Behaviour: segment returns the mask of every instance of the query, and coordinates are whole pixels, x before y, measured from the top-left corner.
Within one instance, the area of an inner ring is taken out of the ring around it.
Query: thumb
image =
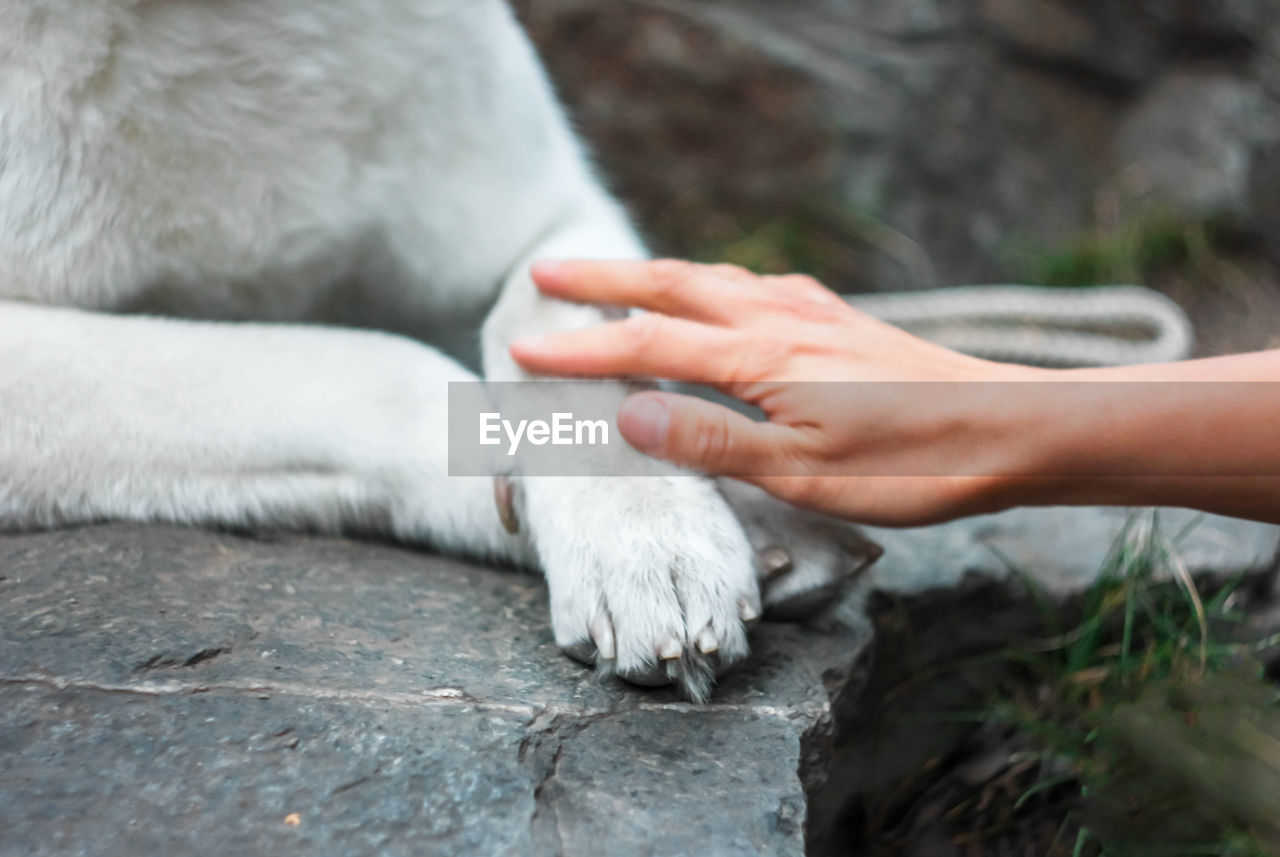
[[[758,422],[725,407],[695,397],[659,392],[646,392],[629,396],[619,411],[618,424],[621,434],[634,447],[645,454],[696,470],[719,475],[745,475],[764,472],[776,455],[776,445],[779,441],[771,424]]]

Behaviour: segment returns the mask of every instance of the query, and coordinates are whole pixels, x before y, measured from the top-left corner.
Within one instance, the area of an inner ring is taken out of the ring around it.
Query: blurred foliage
[[[728,262],[764,274],[807,273],[839,291],[878,291],[884,286],[875,281],[876,260],[892,262],[905,273],[905,281],[928,286],[940,281],[928,253],[918,242],[876,217],[830,201],[782,210],[757,211],[741,208],[732,214],[674,203],[650,226],[651,237],[658,252],[702,262]],[[1251,256],[1242,232],[1225,218],[1196,219],[1167,206],[1147,202],[1128,206],[1108,223],[1051,246],[1012,241],[1005,257],[1011,281],[1059,288],[1114,284],[1144,284],[1166,289],[1182,282],[1198,289],[1237,287],[1254,279],[1240,266],[1240,260]]]
[[[915,282],[932,283],[937,279],[927,253],[916,242],[871,215],[857,211],[833,201],[815,201],[785,209],[755,210],[743,207],[731,214],[691,202],[675,201],[655,219],[649,230],[657,252],[707,263],[728,262],[762,274],[808,273],[838,291],[867,291],[876,289],[868,260],[876,255],[886,257],[905,268]]]
[[[1193,219],[1164,206],[1148,205],[1131,212],[1109,228],[1098,228],[1053,247],[1028,248],[1012,254],[1022,280],[1033,285],[1060,286],[1081,286],[1115,284],[1149,284],[1157,276],[1170,274],[1206,285],[1232,281],[1237,274],[1229,260],[1236,237],[1231,224],[1224,219]]]
[[[1275,689],[1247,671],[1234,671],[1150,682],[1135,701],[1115,706],[1098,739],[1104,766],[1090,777],[1084,813],[1099,842],[1112,854],[1188,853],[1188,848],[1204,847],[1205,853],[1251,855],[1280,853],[1280,716],[1277,712]]]
[[[890,260],[904,272],[906,281],[924,286],[941,282],[928,253],[917,241],[875,216],[827,199],[785,209],[760,210],[740,205],[732,213],[696,202],[674,200],[650,225],[650,237],[659,253],[710,263],[727,262],[763,274],[808,273],[839,291],[878,291],[884,285],[875,281],[876,261]],[[1116,202],[1114,211],[1091,229],[1052,246],[1013,240],[1004,256],[1010,281],[1057,287],[1140,283],[1165,289],[1182,282],[1198,289],[1240,286],[1255,279],[1239,263],[1254,256],[1245,233],[1227,218],[1193,218],[1171,206],[1148,200]]]
[[[992,714],[1029,740],[1039,776],[1018,802],[1049,789],[1066,790],[1070,808],[1052,853],[1130,857],[1183,854],[1244,855],[1280,854],[1280,695],[1266,679],[1253,653],[1274,645],[1275,639],[1247,642],[1246,617],[1235,608],[1236,584],[1224,586],[1204,600],[1176,552],[1177,538],[1166,538],[1154,513],[1149,526],[1131,527],[1117,544],[1102,574],[1085,595],[1081,617],[1072,629],[1058,632],[1059,617],[1044,596],[1036,598],[1055,637],[1039,647],[1010,648],[1004,655],[1026,666],[1037,679],[994,705]]]
[[[1012,572],[1011,581],[978,580],[907,596],[875,592],[867,603],[876,641],[854,671],[859,678],[832,703],[839,730],[826,782],[811,795],[809,853],[829,857],[1035,854],[1040,857],[1171,857],[1175,855],[1280,855],[1280,694],[1261,665],[1280,653],[1273,594],[1274,572],[1194,581],[1178,550],[1194,525],[1170,534],[1154,512],[1132,517],[1090,587],[1072,598],[1047,592],[991,545]]]

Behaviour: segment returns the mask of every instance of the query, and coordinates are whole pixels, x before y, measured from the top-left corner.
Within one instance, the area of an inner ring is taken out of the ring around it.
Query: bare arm
[[[1064,504],[1171,505],[1280,523],[1280,350],[1168,364],[1042,373],[1056,382],[1070,382],[1073,396],[1047,398],[1045,412],[1021,414],[1027,438],[1024,449],[1040,479],[1010,480],[997,491],[999,506]],[[1072,473],[1115,473],[1112,478],[1071,477]]]
[[[973,359],[932,345],[860,313],[819,284],[805,277],[761,278],[739,269],[667,261],[655,263],[570,262],[537,266],[534,277],[543,291],[562,299],[643,307],[648,315],[514,344],[512,354],[524,367],[547,374],[652,376],[704,383],[763,408],[768,420],[761,423],[698,399],[666,393],[641,393],[624,403],[618,426],[634,447],[680,464],[742,478],[793,502],[871,524],[914,525],[1022,505],[1146,504],[1176,505],[1280,523],[1280,352],[1117,369],[1056,371],[1011,366]]]

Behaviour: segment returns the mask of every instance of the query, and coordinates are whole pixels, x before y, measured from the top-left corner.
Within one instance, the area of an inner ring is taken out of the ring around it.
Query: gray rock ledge
[[[863,641],[858,632],[834,621],[819,629],[766,624],[753,632],[754,655],[745,668],[724,679],[708,706],[686,705],[669,690],[645,691],[601,682],[557,652],[548,624],[543,583],[537,577],[375,544],[291,537],[264,541],[180,528],[115,525],[0,538],[0,855],[51,855],[325,854],[592,855],[803,855],[806,794],[799,770],[820,778],[829,693]]]

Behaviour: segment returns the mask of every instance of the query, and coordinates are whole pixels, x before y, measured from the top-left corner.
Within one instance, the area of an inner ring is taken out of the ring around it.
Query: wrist
[[[986,488],[989,503],[996,508],[1054,505],[1125,505],[1150,503],[1168,489],[1168,468],[1177,467],[1176,437],[1154,448],[1151,440],[1177,422],[1184,405],[1179,394],[1155,371],[1149,379],[1140,371],[1146,366],[1092,369],[1038,370],[1012,375],[1019,383],[1002,386],[998,406],[992,407],[992,442],[1001,445],[997,475]]]
[[[1023,394],[1055,380],[1061,371],[967,358],[967,362],[956,375],[964,392],[959,420],[952,426],[964,428],[960,439],[966,464],[940,481],[948,517],[993,513],[1017,506],[1038,504],[1039,494],[1037,484],[1053,466],[1036,439],[1042,439],[1046,429],[1046,414]]]
[[[1280,521],[1280,450],[1274,442],[1275,425],[1280,425],[1280,399],[1274,379],[1280,376],[1280,351],[1175,364],[1076,370],[1044,370],[989,366],[972,379],[1012,382],[982,385],[993,389],[966,398],[965,416],[978,422],[967,438],[980,438],[975,447],[980,465],[968,472],[985,474],[949,480],[948,498],[959,515],[991,512],[1018,506],[1071,505],[1173,505],[1268,521]]]
[[[980,394],[972,397],[972,415],[981,439],[983,471],[962,480],[964,514],[992,513],[1020,506],[1060,505],[1120,501],[1110,496],[1116,486],[1106,484],[1114,480],[1082,480],[1073,474],[1092,471],[1099,463],[1087,459],[1096,447],[1099,429],[1092,416],[1095,411],[1077,400],[1075,393],[1089,388],[1059,386],[1065,381],[1103,380],[1078,376],[1075,370],[1047,369],[989,362],[976,376],[984,383]]]

